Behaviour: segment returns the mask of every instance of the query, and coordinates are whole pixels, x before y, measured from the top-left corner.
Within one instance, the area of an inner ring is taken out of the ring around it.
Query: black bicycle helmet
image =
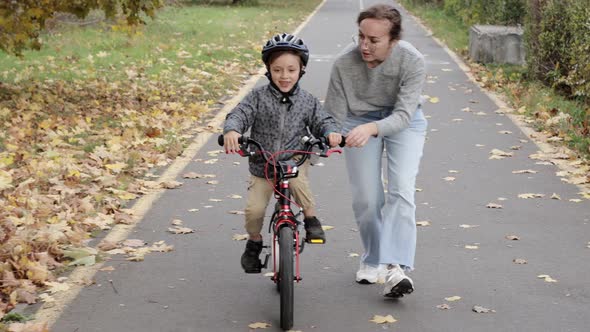
[[[268,67],[271,54],[276,51],[288,50],[297,51],[302,59],[303,66],[307,65],[309,58],[309,51],[303,40],[293,35],[285,33],[277,34],[267,41],[262,50],[262,60]]]

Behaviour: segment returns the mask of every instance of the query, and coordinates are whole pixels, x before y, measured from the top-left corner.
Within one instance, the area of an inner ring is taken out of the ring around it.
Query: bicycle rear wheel
[[[294,256],[294,248],[293,250],[294,236],[293,229],[290,227],[281,227],[279,235],[279,245],[280,249],[279,258],[279,272],[280,308],[280,322],[282,330],[288,330],[292,328],[293,324],[294,296],[294,264],[293,260]]]

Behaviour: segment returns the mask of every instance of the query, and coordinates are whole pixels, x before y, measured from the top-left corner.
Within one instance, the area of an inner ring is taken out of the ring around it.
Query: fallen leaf
[[[182,182],[174,181],[163,181],[165,182],[161,182],[160,185],[162,188],[169,189],[175,189],[179,188],[183,184]]]
[[[489,159],[502,159],[506,157],[512,157],[514,153],[510,152],[506,152],[498,149],[492,149],[490,152],[491,155]]]
[[[451,306],[445,303],[446,304],[441,304],[436,306],[438,309],[445,310],[451,309]]]
[[[194,231],[195,230],[186,227],[174,226],[175,227],[168,228],[168,231],[174,234],[184,234],[193,233]]]
[[[231,194],[233,195],[228,196],[229,198],[236,199],[241,199],[242,197],[242,196],[235,194]]]
[[[456,178],[451,176],[446,177],[442,178],[446,181],[450,182],[455,181]]]
[[[511,172],[514,174],[533,174],[537,173],[537,171],[529,169],[526,169],[522,170],[517,170]]]
[[[481,226],[479,225],[474,225],[462,224],[458,226],[461,228],[465,228],[463,229],[469,228],[473,228]]]
[[[175,226],[181,226],[183,223],[183,221],[179,219],[176,219],[172,220],[171,224]]]
[[[248,234],[234,234],[232,238],[235,241],[240,241],[247,240],[249,236]]]
[[[450,170],[447,172],[454,174],[456,174],[460,172],[456,170],[455,170]]]
[[[193,208],[191,209],[187,210],[190,212],[197,212],[200,210],[197,208]]]
[[[579,203],[583,201],[580,199],[570,199],[568,200],[572,202]]]
[[[503,134],[512,134],[512,132],[507,130],[501,130],[503,131],[498,131],[498,133]]]
[[[518,258],[514,258],[516,259],[513,259],[513,261],[515,264],[519,264],[523,265],[529,263],[524,259]]]
[[[477,245],[465,245],[464,248],[467,249],[471,250],[475,250],[479,248]]]
[[[429,100],[429,102],[435,104],[439,102],[440,101],[438,97],[431,97]]]
[[[461,122],[464,120],[460,118],[455,118],[450,121],[455,122]]]
[[[250,324],[247,326],[252,329],[265,329],[271,326],[271,325],[265,322],[258,322]]]
[[[207,201],[216,202],[220,202],[224,200],[221,199],[212,198]]]
[[[525,199],[536,198],[541,198],[545,196],[544,194],[526,193],[522,194],[519,194],[518,197],[521,198]]]
[[[329,230],[334,229],[334,226],[324,225],[322,227],[323,230]]]
[[[145,242],[145,241],[138,239],[128,239],[121,242],[121,245],[127,247],[141,247],[148,243]]]
[[[214,164],[218,162],[218,159],[210,159],[203,162],[205,164]]]
[[[488,208],[497,209],[501,209],[503,208],[502,205],[495,203],[489,203],[485,206]]]
[[[209,184],[214,185],[219,184],[219,181],[215,180],[209,180],[211,181],[207,181],[206,184]]]
[[[505,238],[509,240],[520,240],[520,237],[516,235],[507,235]]]
[[[551,199],[560,200],[561,200],[561,198],[558,194],[554,193],[551,195]]]
[[[398,321],[391,315],[383,316],[379,315],[375,315],[372,317],[374,318],[368,321],[373,322],[377,324],[394,323]]]
[[[554,279],[550,276],[545,274],[541,275],[536,276],[541,279],[544,279],[545,282],[554,283],[558,281]]]
[[[245,212],[240,210],[232,210],[227,212],[230,214],[243,215],[245,215]]]
[[[430,221],[417,221],[416,224],[417,226],[421,226],[425,227],[427,226],[431,226],[431,225]]]
[[[479,313],[495,313],[496,311],[492,309],[490,309],[480,306],[477,305],[472,308],[473,313],[474,312]]]
[[[445,300],[451,302],[457,301],[461,299],[461,297],[459,296],[453,296],[449,297],[446,297]]]
[[[98,270],[102,271],[109,272],[116,270],[115,269],[113,266],[106,266],[108,267],[104,267]]]
[[[357,253],[349,253],[348,257],[359,257],[359,254]]]

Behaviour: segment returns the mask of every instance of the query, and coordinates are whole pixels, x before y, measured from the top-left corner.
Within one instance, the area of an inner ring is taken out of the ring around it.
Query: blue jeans
[[[352,191],[353,209],[365,252],[362,258],[363,262],[371,265],[382,264],[399,264],[407,270],[413,270],[416,244],[416,228],[414,195],[415,191],[415,183],[424,146],[427,124],[421,108],[415,112],[409,127],[391,136],[379,137],[371,137],[366,145],[361,148],[346,148],[345,154],[350,184]],[[391,111],[380,111],[365,114],[361,116],[348,116],[345,125],[345,133],[358,125],[379,120],[391,115]],[[386,175],[387,183],[384,189],[384,178],[382,160],[384,150],[387,162]]]

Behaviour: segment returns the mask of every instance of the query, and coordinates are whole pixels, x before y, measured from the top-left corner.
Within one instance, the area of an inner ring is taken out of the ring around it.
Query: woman
[[[398,10],[389,5],[379,4],[368,8],[360,13],[357,19],[358,29],[358,45],[337,58],[333,66],[324,108],[340,121],[346,135],[346,164],[352,189],[353,209],[365,251],[355,280],[360,283],[374,283],[385,276],[385,287],[383,294],[388,297],[401,297],[414,291],[413,281],[405,273],[413,269],[416,243],[415,205],[414,200],[415,182],[423,149],[427,124],[421,110],[420,99],[425,79],[424,60],[422,54],[409,43],[401,40],[401,16]],[[383,187],[382,172],[382,157],[384,150],[387,160],[385,172],[387,179],[387,188]]]

